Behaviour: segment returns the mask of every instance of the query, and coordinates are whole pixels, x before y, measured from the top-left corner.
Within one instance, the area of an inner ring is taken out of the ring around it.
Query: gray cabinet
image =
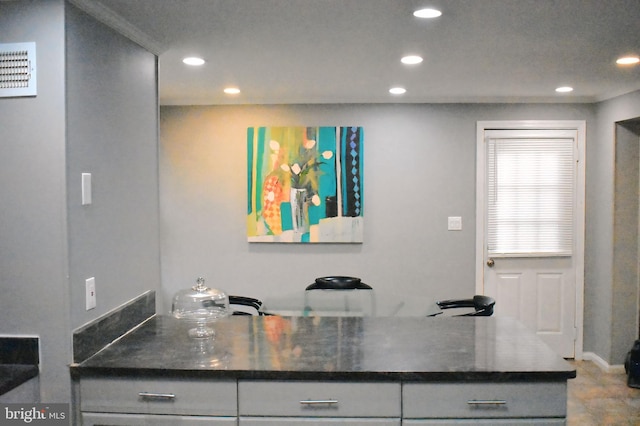
[[[338,426],[481,425],[516,425],[520,424],[557,425],[566,423],[567,382],[508,382],[502,383],[482,382],[423,382],[301,381],[209,379],[83,377],[79,383],[80,414],[83,426],[213,425],[266,426],[291,425],[319,426],[328,425]]]

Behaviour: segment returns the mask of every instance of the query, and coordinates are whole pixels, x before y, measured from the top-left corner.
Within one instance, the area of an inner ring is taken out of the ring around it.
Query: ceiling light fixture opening
[[[442,12],[438,10],[430,8],[426,8],[414,11],[413,15],[416,17],[421,18],[425,18],[427,19],[440,17],[442,14]]]
[[[419,56],[415,55],[409,55],[401,58],[401,62],[404,64],[411,65],[419,64],[419,63],[423,62],[423,58]]]
[[[563,86],[555,89],[556,92],[561,93],[568,93],[573,91],[574,89],[571,87],[567,86]]]
[[[401,87],[396,87],[389,89],[389,93],[396,95],[400,95],[406,93],[406,89]]]
[[[640,63],[640,58],[636,56],[629,56],[625,57],[622,57],[616,60],[616,63],[620,65],[629,65],[636,64]]]
[[[240,89],[235,87],[229,87],[224,89],[224,93],[232,95],[238,94],[240,93]]]
[[[182,60],[184,64],[192,66],[200,66],[204,64],[205,60],[201,58],[197,57],[187,57]]]

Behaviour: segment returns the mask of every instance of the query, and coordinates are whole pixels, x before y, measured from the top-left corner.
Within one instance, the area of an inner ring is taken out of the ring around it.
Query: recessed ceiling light
[[[406,93],[406,89],[401,87],[394,87],[389,90],[389,93],[396,95],[400,95]]]
[[[640,58],[636,56],[629,56],[625,57],[622,57],[618,59],[617,59],[616,63],[620,65],[628,65],[640,63]]]
[[[185,64],[193,66],[200,66],[204,64],[205,60],[201,58],[197,57],[185,57],[182,62]]]
[[[442,12],[438,10],[430,8],[426,8],[414,11],[413,15],[416,17],[421,18],[436,18],[441,16]]]
[[[415,55],[409,55],[401,58],[401,62],[405,64],[412,65],[421,63],[423,60],[423,58],[419,56]]]
[[[565,93],[572,92],[573,90],[573,88],[568,86],[563,86],[555,89],[556,92],[561,93]]]
[[[234,94],[239,94],[241,90],[235,87],[229,87],[224,89],[224,93],[233,95]]]

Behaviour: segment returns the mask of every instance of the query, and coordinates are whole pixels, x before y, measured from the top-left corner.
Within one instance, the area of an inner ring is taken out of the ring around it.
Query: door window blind
[[[487,239],[489,256],[537,257],[542,256],[571,256],[573,247],[573,207],[575,178],[574,167],[574,139],[516,139],[488,139],[487,153],[488,180]]]

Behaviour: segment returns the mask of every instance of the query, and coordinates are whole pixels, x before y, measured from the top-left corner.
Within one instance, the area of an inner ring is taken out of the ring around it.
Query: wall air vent
[[[33,96],[37,96],[36,71],[36,44],[33,42],[22,43],[0,44],[0,97],[10,97]]]

